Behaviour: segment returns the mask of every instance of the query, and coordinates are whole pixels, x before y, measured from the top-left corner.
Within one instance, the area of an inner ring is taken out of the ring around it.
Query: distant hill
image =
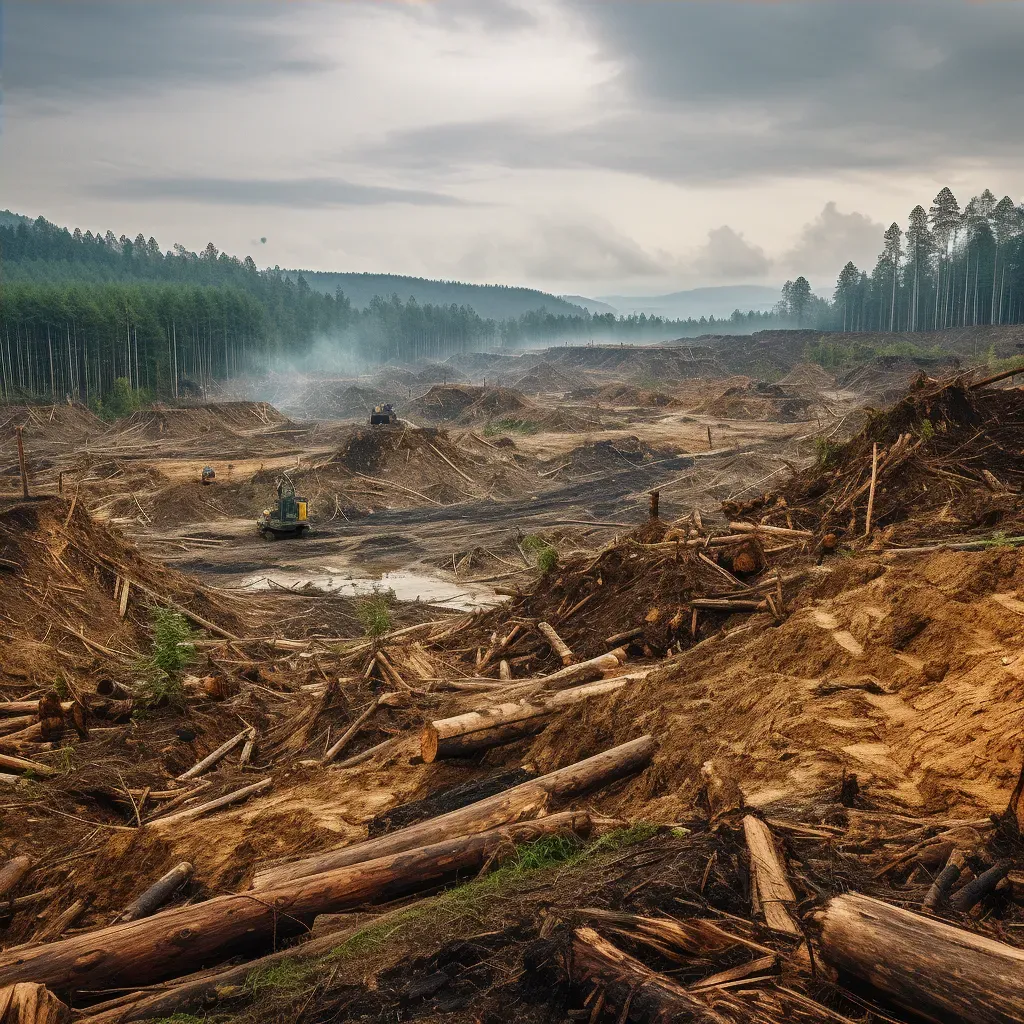
[[[559,297],[566,301],[580,306],[586,309],[592,314],[618,314],[617,308],[599,300],[577,295],[563,295]]]
[[[478,285],[387,274],[320,272],[318,271],[286,271],[291,277],[301,274],[313,290],[333,294],[339,286],[354,307],[364,310],[376,295],[388,299],[397,294],[403,303],[413,296],[420,305],[468,305],[485,319],[503,320],[543,308],[552,313],[567,315],[581,315],[583,307],[551,294],[533,289],[500,285]]]
[[[771,310],[780,298],[782,289],[768,286],[750,285],[699,288],[654,296],[602,296],[602,301],[609,303],[623,314],[644,313],[648,316],[656,315],[670,319],[682,319],[706,317],[726,318],[737,308],[744,312],[751,310],[760,311]]]

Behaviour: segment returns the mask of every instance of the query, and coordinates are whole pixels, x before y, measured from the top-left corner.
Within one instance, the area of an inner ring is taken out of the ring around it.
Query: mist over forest
[[[460,352],[596,343],[649,344],[710,335],[750,334],[765,329],[798,328],[854,334],[866,332],[919,333],[955,327],[1024,323],[1024,207],[1006,195],[999,200],[987,189],[961,205],[950,189],[942,189],[928,207],[914,206],[904,228],[894,221],[879,240],[880,254],[872,269],[846,264],[826,299],[812,269],[785,283],[772,310],[735,309],[728,318],[706,316],[672,319],[656,315],[595,312],[541,291],[497,285],[468,285],[386,275],[323,274],[258,267],[253,260],[220,252],[212,241],[198,254],[177,243],[165,250],[155,238],[67,228],[5,212],[0,218],[5,302],[0,310],[0,394],[4,399],[76,396],[86,402],[103,400],[120,378],[157,396],[176,396],[181,377],[205,385],[278,366],[333,372],[392,361],[441,360]]]

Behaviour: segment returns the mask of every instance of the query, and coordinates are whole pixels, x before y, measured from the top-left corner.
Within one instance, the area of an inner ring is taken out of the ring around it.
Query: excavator
[[[261,535],[266,539],[274,540],[291,536],[299,537],[304,535],[308,529],[308,507],[306,498],[296,495],[294,486],[287,475],[283,475],[277,486],[278,499],[275,506],[264,509],[257,521],[257,527]]]
[[[370,425],[389,425],[397,422],[398,418],[391,403],[383,403],[375,406],[371,412]]]

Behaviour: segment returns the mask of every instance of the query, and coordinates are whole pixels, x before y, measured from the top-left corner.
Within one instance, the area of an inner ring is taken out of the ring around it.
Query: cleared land
[[[784,337],[728,346],[590,347],[513,356],[482,354],[358,378],[241,380],[223,401],[146,411],[109,425],[79,407],[0,406],[0,781],[4,782],[1,985],[22,1017],[61,1016],[60,1000],[92,1024],[214,1013],[256,1020],[412,1019],[426,1021],[727,1021],[1022,1020],[1024,896],[1020,838],[1024,663],[1024,394],[1009,377],[895,360],[836,376],[800,360],[806,341]],[[311,504],[308,539],[264,542],[254,526],[284,472]],[[369,407],[392,400],[401,421],[371,429]],[[29,497],[23,498],[14,427],[23,428]]]

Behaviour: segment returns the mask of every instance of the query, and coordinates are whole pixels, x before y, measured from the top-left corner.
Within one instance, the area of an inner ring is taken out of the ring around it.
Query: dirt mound
[[[171,407],[156,403],[151,409],[140,410],[118,424],[120,432],[150,439],[185,439],[211,433],[222,433],[231,435],[288,424],[288,419],[273,406],[262,402],[237,401],[221,403],[179,407]]]
[[[61,676],[70,688],[81,687],[91,693],[98,672],[129,680],[148,642],[150,608],[174,603],[233,630],[241,625],[230,605],[201,587],[193,580],[144,557],[116,531],[93,519],[78,502],[53,497],[0,504],[0,605],[5,609],[6,623],[0,635],[0,675],[8,686],[37,691]],[[122,592],[123,580],[129,580],[127,596]]]
[[[799,363],[787,374],[776,382],[781,386],[800,389],[802,391],[814,392],[836,388],[836,379],[821,366],[815,363]]]
[[[45,440],[59,440],[78,439],[108,430],[108,426],[83,405],[76,403],[70,405],[62,403],[51,405],[14,404],[0,404],[0,435],[5,450],[9,445],[8,438],[13,437],[15,426],[23,426],[26,437]]]
[[[559,477],[578,477],[620,471],[627,466],[637,466],[675,453],[660,452],[636,436],[587,443],[576,447],[567,456],[558,456],[543,468],[552,475],[556,467],[560,470]]]
[[[1024,462],[1020,456],[1024,448],[1024,389],[973,388],[966,377],[944,382],[921,377],[896,405],[870,417],[865,426],[846,444],[821,443],[817,465],[794,477],[780,492],[766,495],[749,504],[727,506],[727,514],[753,514],[776,525],[793,524],[825,534],[856,538],[864,532],[875,444],[878,449],[878,468],[872,523],[880,540],[901,542],[962,534],[990,535],[995,531],[1024,533]]]
[[[740,419],[779,422],[792,422],[807,419],[812,404],[810,399],[794,395],[791,389],[762,381],[751,381],[730,386],[699,404],[692,411],[726,419]]]
[[[434,385],[426,394],[408,404],[406,410],[410,419],[438,424],[454,424],[473,427],[493,425],[499,431],[504,428],[526,432],[548,431],[557,432],[574,432],[601,426],[597,419],[588,419],[582,410],[549,409],[532,401],[515,388],[462,385]]]
[[[977,554],[949,552],[888,566],[860,558],[841,563],[800,595],[795,611],[778,626],[711,640],[681,655],[625,696],[592,713],[586,739],[570,720],[548,729],[533,750],[534,764],[572,758],[594,734],[608,742],[634,735],[638,724],[664,740],[651,778],[632,784],[614,807],[615,813],[639,813],[666,820],[699,802],[710,777],[755,806],[796,801],[837,790],[844,776],[855,775],[866,806],[894,805],[906,812],[980,816],[1005,809],[1019,769],[1024,713],[1019,697],[1024,675],[1019,643],[1024,575],[1024,555],[1004,549]]]
[[[662,391],[645,389],[629,384],[612,384],[599,389],[592,395],[599,403],[628,408],[648,408],[669,409],[681,407],[681,403],[673,396]]]
[[[542,360],[529,369],[529,371],[513,380],[514,387],[526,394],[555,393],[567,393],[585,387],[587,382],[585,375],[563,369],[548,360]]]
[[[315,480],[319,488],[338,471],[376,479],[386,505],[397,506],[410,504],[410,498],[420,498],[434,504],[452,504],[470,497],[511,496],[521,492],[533,478],[520,464],[522,460],[513,452],[505,452],[468,437],[453,439],[443,428],[410,428],[400,424],[362,429],[352,432],[330,459],[292,475],[293,481]],[[353,481],[334,480],[338,487],[351,490]],[[357,484],[356,490],[363,490],[365,501],[366,484]],[[389,494],[388,485],[393,484],[395,489]]]

